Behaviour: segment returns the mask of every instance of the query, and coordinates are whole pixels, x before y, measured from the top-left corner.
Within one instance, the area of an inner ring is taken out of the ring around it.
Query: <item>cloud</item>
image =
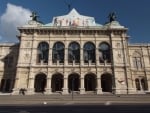
[[[30,19],[31,11],[20,6],[18,6],[8,3],[7,6],[6,10],[0,17],[0,35],[2,38],[1,40],[3,41],[16,42],[17,40],[16,36],[18,33],[17,27],[19,27],[25,24],[27,24],[28,20]]]

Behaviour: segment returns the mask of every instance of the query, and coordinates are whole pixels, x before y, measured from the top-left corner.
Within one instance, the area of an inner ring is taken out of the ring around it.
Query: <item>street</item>
[[[41,105],[25,106],[0,106],[0,113],[150,113],[150,105],[146,104],[139,104],[123,105],[108,105],[110,104],[102,105],[95,104],[87,105],[75,105],[69,104],[71,105]]]

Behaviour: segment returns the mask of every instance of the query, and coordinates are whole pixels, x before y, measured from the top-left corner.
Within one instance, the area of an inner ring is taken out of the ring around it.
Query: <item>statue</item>
[[[32,17],[32,21],[38,21],[37,18],[39,17],[36,12],[32,12],[32,15],[29,17]]]
[[[115,12],[110,12],[112,13],[109,13],[108,17],[109,19],[110,24],[112,21],[116,21],[116,19],[117,17]]]
[[[69,2],[64,1],[68,8],[68,12],[69,11],[71,10],[72,2],[69,3]]]

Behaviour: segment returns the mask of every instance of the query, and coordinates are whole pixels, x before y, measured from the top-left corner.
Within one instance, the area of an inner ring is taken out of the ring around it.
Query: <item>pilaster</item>
[[[68,78],[64,76],[64,87],[62,88],[63,90],[62,94],[64,95],[69,94],[68,91]]]
[[[81,85],[80,90],[80,94],[85,94],[85,90],[84,83],[84,77],[81,77],[80,80]]]
[[[101,82],[101,78],[99,77],[97,77],[97,86],[96,91],[97,89],[97,94],[102,94]]]
[[[52,94],[51,82],[51,78],[49,76],[47,79],[47,84],[45,90],[47,90],[43,93],[46,94]]]

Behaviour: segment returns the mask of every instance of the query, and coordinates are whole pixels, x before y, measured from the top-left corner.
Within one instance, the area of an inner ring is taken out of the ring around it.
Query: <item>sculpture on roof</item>
[[[112,21],[116,21],[116,19],[117,17],[115,12],[110,12],[112,13],[109,13],[108,17],[109,19],[110,24]]]
[[[32,15],[30,16],[32,19],[32,21],[38,21],[37,18],[39,17],[36,12],[32,12]]]
[[[72,11],[71,10],[72,5],[72,1],[70,1],[70,3],[64,0],[64,1],[68,8],[68,12]]]

